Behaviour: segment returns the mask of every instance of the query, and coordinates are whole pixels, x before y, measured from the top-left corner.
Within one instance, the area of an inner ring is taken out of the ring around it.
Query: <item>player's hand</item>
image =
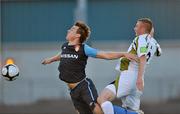
[[[134,61],[138,62],[138,58],[135,54],[125,53],[124,56],[126,58],[130,60],[130,61]]]
[[[43,65],[50,64],[52,62],[51,59],[44,59],[42,62]]]
[[[137,87],[139,91],[143,91],[144,87],[144,80],[142,78],[138,78],[136,84]]]

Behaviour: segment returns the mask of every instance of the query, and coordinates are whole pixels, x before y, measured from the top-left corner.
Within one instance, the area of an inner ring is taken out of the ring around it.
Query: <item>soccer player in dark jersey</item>
[[[59,73],[59,78],[66,83],[70,90],[70,95],[74,105],[76,109],[79,114],[103,114],[103,113],[100,107],[97,103],[97,98],[98,96],[96,88],[91,79],[87,78],[86,77],[85,69],[87,62],[88,57],[98,58],[103,59],[111,60],[112,59],[117,59],[122,57],[126,57],[130,60],[135,60],[136,56],[132,54],[121,52],[103,52],[93,48],[84,43],[87,39],[89,37],[90,31],[89,27],[84,23],[79,21],[80,22],[77,22],[68,30],[66,38],[67,42],[62,45],[61,49],[61,53],[58,54],[52,57],[43,60],[42,64],[49,64],[56,61],[60,61],[59,67],[58,67],[60,74]]]

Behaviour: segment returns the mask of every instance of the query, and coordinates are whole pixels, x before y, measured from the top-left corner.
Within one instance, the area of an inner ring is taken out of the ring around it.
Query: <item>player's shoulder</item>
[[[84,43],[81,44],[84,46],[90,46],[88,44]]]
[[[91,57],[92,57],[96,58],[98,51],[97,49],[93,48],[87,44],[83,44],[84,46],[84,51],[86,55],[86,56]]]
[[[91,48],[91,46],[87,45],[89,44],[84,43],[81,45],[85,48],[83,49]]]
[[[69,42],[63,42],[62,46],[68,45]]]
[[[68,42],[64,42],[61,46],[61,50],[62,49],[67,46],[68,46]]]
[[[150,44],[154,45],[158,47],[160,47],[160,46],[156,39],[152,37],[150,40]]]
[[[82,44],[82,45],[85,51],[86,52],[92,49],[92,47],[85,43]]]
[[[151,38],[151,43],[157,44],[158,43],[154,37]]]

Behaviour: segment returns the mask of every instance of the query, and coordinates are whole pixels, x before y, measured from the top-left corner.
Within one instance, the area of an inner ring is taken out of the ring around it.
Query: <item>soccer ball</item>
[[[6,80],[11,81],[15,80],[17,77],[18,75],[19,77],[19,68],[14,64],[8,64],[2,67],[2,75]]]

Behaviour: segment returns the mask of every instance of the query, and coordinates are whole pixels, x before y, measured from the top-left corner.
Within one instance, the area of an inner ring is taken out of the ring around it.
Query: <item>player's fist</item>
[[[51,59],[44,59],[42,62],[43,65],[50,64],[52,62]]]
[[[144,87],[144,80],[142,78],[138,78],[136,84],[137,87],[139,91],[143,91]]]

